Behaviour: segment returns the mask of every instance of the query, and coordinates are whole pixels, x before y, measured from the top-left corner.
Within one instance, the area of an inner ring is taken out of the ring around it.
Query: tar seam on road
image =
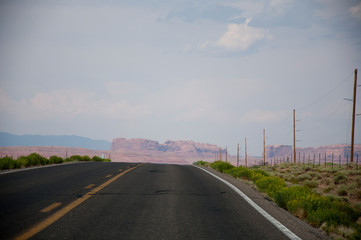
[[[69,212],[76,207],[88,199],[96,193],[123,175],[142,165],[143,164],[141,164],[134,167],[130,168],[108,180],[102,184],[92,190],[63,208],[61,209],[60,210],[39,223],[27,230],[15,238],[15,240],[25,240],[30,238],[36,234],[43,230],[58,220]]]
[[[222,182],[228,186],[233,190],[247,202],[256,210],[270,222],[278,229],[283,233],[289,238],[293,240],[302,240],[298,236],[291,231],[278,221],[269,214],[254,202],[246,195],[241,191],[233,185],[225,180],[210,172],[200,167],[196,166],[198,168],[202,170],[211,175]]]

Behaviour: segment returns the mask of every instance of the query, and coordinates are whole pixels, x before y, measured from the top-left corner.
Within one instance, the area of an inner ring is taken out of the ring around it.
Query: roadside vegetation
[[[236,167],[227,162],[217,161],[211,163],[201,161],[194,163],[197,165],[210,167],[220,172],[231,175],[236,178],[249,182],[259,190],[268,196],[281,207],[287,210],[297,217],[306,221],[311,225],[322,229],[331,237],[335,239],[361,239],[361,170],[357,170],[355,165],[350,164],[338,167],[327,165],[310,166],[306,164],[296,164],[286,163],[273,166],[255,166],[250,168],[240,167]]]
[[[0,169],[3,170],[11,169],[24,168],[33,166],[37,166],[55,164],[59,164],[67,162],[92,161],[101,161],[110,162],[110,159],[103,159],[97,156],[92,157],[86,156],[74,155],[64,159],[60,157],[56,156],[51,156],[50,158],[46,158],[36,153],[33,153],[27,156],[22,156],[17,159],[13,159],[13,158],[9,156],[1,157],[0,160]]]

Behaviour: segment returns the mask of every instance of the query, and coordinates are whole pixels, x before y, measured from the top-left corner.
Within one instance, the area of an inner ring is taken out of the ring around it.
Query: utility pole
[[[226,147],[226,154],[225,152],[226,156],[226,162],[228,162],[227,155],[228,157],[228,153],[227,146]]]
[[[246,142],[247,138],[245,138],[245,167],[247,167],[247,140]]]
[[[265,162],[266,157],[264,156],[266,156],[265,149],[265,129],[263,129],[263,165],[266,165],[266,160]]]
[[[237,144],[237,168],[239,165],[239,144]]]
[[[295,131],[296,133],[295,128],[295,109],[293,109],[293,151],[294,163],[296,163],[296,140]]]
[[[356,101],[357,77],[357,69],[355,69],[354,72],[354,83],[353,100],[352,124],[351,148],[351,157],[350,162],[353,162],[354,148],[354,139],[355,121],[355,115]]]
[[[222,149],[220,147],[220,161],[222,161]]]

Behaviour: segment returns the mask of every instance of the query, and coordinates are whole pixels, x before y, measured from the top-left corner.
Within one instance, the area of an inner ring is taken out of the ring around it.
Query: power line
[[[350,73],[347,77],[340,82],[332,89],[330,91],[323,95],[319,98],[313,102],[311,102],[311,103],[300,108],[297,108],[298,111],[303,110],[319,102],[329,95],[333,92],[344,83],[351,77],[353,73]]]

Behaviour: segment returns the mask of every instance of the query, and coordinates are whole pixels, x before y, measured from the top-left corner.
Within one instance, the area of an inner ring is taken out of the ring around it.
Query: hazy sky
[[[266,129],[266,144],[292,144],[292,109],[296,108],[297,128],[297,146],[313,146],[350,143],[351,115],[352,103],[343,98],[352,98],[354,69],[361,69],[361,1],[345,0],[302,0],[188,1],[166,0],[125,1],[0,1],[0,131],[16,134],[36,134],[77,135],[98,139],[111,140],[116,137],[153,139],[162,142],[166,140],[191,140],[227,146],[233,154],[239,142],[243,148],[246,136],[250,155],[262,155],[262,130]],[[361,115],[356,120],[356,142],[361,143]],[[361,113],[361,91],[359,86],[357,112]]]

